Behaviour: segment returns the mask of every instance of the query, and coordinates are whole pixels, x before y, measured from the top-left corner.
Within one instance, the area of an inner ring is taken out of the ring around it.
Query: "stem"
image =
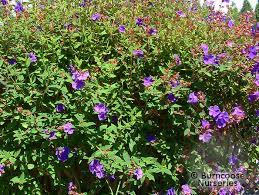
[[[118,194],[121,182],[120,180],[116,190],[115,195],[117,195]]]
[[[111,192],[111,195],[114,195],[113,191],[110,185],[109,184],[108,180],[106,178],[106,182]]]

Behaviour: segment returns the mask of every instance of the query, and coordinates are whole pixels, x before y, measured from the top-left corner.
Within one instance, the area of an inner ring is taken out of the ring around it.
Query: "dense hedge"
[[[162,194],[187,194],[194,193],[201,194],[202,190],[191,180],[189,173],[195,170],[199,172],[232,171],[242,170],[249,174],[253,171],[258,155],[257,139],[259,86],[257,55],[258,47],[254,41],[255,32],[253,16],[248,13],[241,15],[238,21],[233,21],[230,10],[228,15],[213,10],[210,6],[201,8],[197,3],[178,1],[76,1],[66,0],[44,1],[31,1],[30,5],[25,3],[18,3],[13,6],[3,0],[0,3],[0,129],[0,188],[1,194],[17,193],[26,194],[75,194],[79,193],[92,194],[149,194],[158,192]],[[226,191],[236,194],[243,188],[239,185],[232,188],[213,188],[208,190],[222,194]],[[246,182],[242,187],[247,188]]]

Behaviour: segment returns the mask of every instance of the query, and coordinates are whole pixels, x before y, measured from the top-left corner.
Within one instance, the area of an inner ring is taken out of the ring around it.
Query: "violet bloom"
[[[251,103],[257,101],[258,101],[259,97],[259,91],[257,91],[253,93],[248,95],[248,99],[250,103],[251,101]]]
[[[126,29],[125,25],[120,25],[118,29],[120,33],[124,33],[126,30]]]
[[[203,60],[204,64],[209,65],[216,65],[217,64],[217,60],[215,56],[212,54],[206,54],[208,55],[204,55]]]
[[[19,13],[19,12],[23,12],[24,10],[22,3],[19,1],[17,3],[16,1],[15,10],[15,11]]]
[[[176,10],[176,14],[180,17],[186,17],[186,14],[181,10],[177,11]]]
[[[92,15],[91,18],[93,21],[96,21],[100,19],[101,18],[101,14],[100,13],[96,13]]]
[[[157,138],[153,135],[148,135],[146,139],[148,142],[153,143],[155,142]]]
[[[105,104],[101,103],[97,103],[96,105],[95,103],[94,110],[95,112],[100,113],[107,113],[109,111]]]
[[[255,75],[253,74],[259,73],[259,63],[258,61],[255,65],[254,63],[253,69],[252,67],[251,74]]]
[[[199,140],[203,142],[203,143],[207,143],[212,139],[212,135],[210,131],[208,131],[204,132],[204,133],[199,135]]]
[[[248,49],[249,55],[248,53],[248,58],[252,60],[253,59],[257,56],[257,50],[256,46],[252,46]]]
[[[225,188],[220,188],[219,193],[217,194],[222,195],[228,195],[229,193],[229,191]]]
[[[77,81],[73,81],[72,84],[72,88],[76,90],[80,90],[81,89],[85,86],[85,82],[81,80],[75,80]]]
[[[5,165],[1,164],[0,165],[0,176],[2,176],[5,172],[5,171],[4,168],[5,170]]]
[[[64,162],[68,160],[68,155],[69,157],[70,150],[69,148],[65,146],[66,147],[58,147],[56,150],[56,155],[59,161]]]
[[[222,128],[226,126],[226,125],[229,120],[229,116],[227,112],[221,112],[216,118],[215,120],[218,128]]]
[[[240,183],[238,180],[237,183],[235,187],[235,190],[238,192],[240,192],[244,190],[244,188]]]
[[[183,185],[181,186],[182,188],[182,193],[185,195],[191,195],[191,191],[192,191],[188,184]]]
[[[195,93],[196,92],[192,92],[191,94],[190,92],[187,103],[193,104],[197,104],[199,100]]]
[[[78,5],[81,7],[85,7],[86,5],[86,0],[84,0]]]
[[[209,115],[215,118],[216,117],[221,113],[220,108],[216,105],[214,106],[210,106],[209,109]]]
[[[167,190],[167,194],[165,195],[176,195],[174,188],[172,188],[174,187],[170,188]]]
[[[13,65],[17,63],[16,60],[17,59],[9,59],[8,62],[10,65]]]
[[[225,3],[229,3],[231,1],[229,0],[222,0],[223,4],[225,1]]]
[[[229,163],[230,165],[234,165],[238,163],[238,159],[236,155],[231,155],[229,158]]]
[[[207,44],[201,44],[201,46],[199,46],[203,49],[203,53],[207,55],[209,50],[209,48]]]
[[[148,34],[152,36],[152,35],[156,35],[157,33],[157,29],[155,28],[149,28],[147,32]]]
[[[174,53],[174,58],[176,65],[181,65],[181,63],[182,63],[180,58],[179,55],[175,54]]]
[[[152,76],[147,76],[149,77],[145,77],[143,80],[143,85],[146,87],[150,87],[153,83],[154,81]]]
[[[210,124],[209,121],[208,121],[204,119],[202,121],[201,119],[201,124],[203,129],[209,129],[210,128]]]
[[[144,53],[143,50],[134,50],[133,53],[134,56],[139,58],[143,58],[144,57]]]
[[[171,80],[170,83],[171,87],[174,88],[175,88],[180,85],[180,81],[178,80]]]
[[[49,138],[49,140],[53,140],[57,139],[56,134],[56,132],[55,131],[51,131],[49,134],[48,140]]]
[[[107,119],[108,117],[107,113],[99,113],[98,115],[98,119],[101,121],[103,121]]]
[[[255,112],[257,117],[259,117],[259,110],[258,108]]]
[[[28,54],[30,55],[29,56],[30,60],[32,63],[37,62],[37,58],[35,54],[32,52]]]
[[[7,3],[7,0],[1,0],[2,5],[7,5],[8,1]]]
[[[65,106],[62,104],[57,104],[56,107],[56,111],[59,112],[64,112],[65,110]]]
[[[95,159],[91,161],[89,165],[89,171],[98,178],[101,179],[105,177],[105,170],[103,164],[101,164],[99,160]]]
[[[234,26],[234,21],[233,20],[229,20],[228,22],[228,26],[229,28],[233,28]]]
[[[173,95],[175,94],[171,93],[169,95],[168,93],[167,99],[171,102],[176,102],[177,100],[177,98]]]
[[[137,180],[141,179],[143,176],[143,172],[141,168],[139,168],[135,170],[134,175],[135,175]]]
[[[144,24],[143,19],[142,18],[138,18],[135,20],[136,24],[136,25],[141,26]]]
[[[245,118],[245,112],[239,107],[237,106],[233,108],[232,112],[232,116],[238,121],[239,121]]]
[[[96,104],[94,107],[94,111],[98,113],[98,119],[101,121],[106,120],[108,117],[107,112],[108,114],[109,110],[105,105],[106,104],[100,103]]]
[[[70,135],[74,133],[74,131],[73,124],[69,122],[65,124],[64,123],[63,128],[64,132]]]
[[[75,190],[76,190],[76,187],[74,183],[73,182],[69,182],[68,186],[68,190],[70,193],[69,194]]]

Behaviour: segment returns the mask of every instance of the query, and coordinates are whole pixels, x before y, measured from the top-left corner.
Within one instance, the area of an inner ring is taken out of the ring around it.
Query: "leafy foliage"
[[[258,106],[258,98],[255,94],[255,101],[251,101],[251,94],[256,93],[258,89],[254,82],[254,76],[251,72],[255,62],[251,29],[254,22],[249,15],[241,15],[239,19],[233,22],[230,17],[214,11],[210,7],[202,8],[197,4],[174,1],[85,1],[81,2],[68,0],[44,1],[35,0],[14,9],[11,4],[1,5],[0,48],[0,141],[0,164],[6,167],[0,174],[0,194],[8,194],[20,191],[26,194],[67,194],[67,185],[72,181],[69,191],[75,191],[90,194],[148,194],[158,192],[164,192],[172,186],[180,193],[182,185],[188,183],[194,192],[201,193],[193,184],[188,175],[192,170],[209,171],[214,168],[210,164],[219,162],[225,171],[233,168],[227,162],[230,155],[236,152],[240,159],[240,166],[246,163],[249,172],[256,163],[255,160],[258,153],[258,147],[250,142],[258,136],[256,129],[259,123],[255,113]],[[209,115],[209,107],[217,104],[222,111],[229,113],[229,119],[225,121]],[[209,143],[202,143],[199,137],[204,134],[206,128],[200,124],[203,119],[209,121],[212,138]],[[232,109],[238,106],[244,110],[245,115],[236,117]],[[209,54],[203,51],[200,44],[208,44]],[[218,153],[218,160],[213,154]],[[225,125],[222,129],[219,123]],[[126,25],[124,29],[119,25]]]

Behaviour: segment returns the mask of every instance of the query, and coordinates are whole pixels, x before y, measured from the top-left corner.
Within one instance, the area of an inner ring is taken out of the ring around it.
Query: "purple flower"
[[[70,153],[70,149],[69,148],[65,146],[66,147],[58,147],[56,150],[56,155],[59,161],[63,162],[67,161],[69,153]]]
[[[157,33],[157,29],[156,28],[152,28],[152,27],[148,29],[147,33],[152,36],[152,35],[156,35]]]
[[[208,55],[204,55],[203,60],[204,64],[209,65],[214,65],[218,64],[216,57],[212,54],[206,54]]]
[[[147,76],[149,77],[145,77],[143,80],[143,84],[145,87],[149,87],[153,84],[154,80],[153,80],[152,76]]]
[[[175,94],[171,93],[169,95],[168,93],[167,99],[171,102],[176,102],[177,100],[177,98],[173,95]]]
[[[231,155],[229,158],[229,163],[230,165],[234,165],[238,163],[238,159],[236,155]]]
[[[211,132],[209,131],[205,131],[204,133],[199,135],[199,140],[203,142],[204,143],[208,143],[212,138]]]
[[[254,59],[257,55],[257,50],[256,46],[253,46],[248,49],[249,54],[248,52],[248,58],[250,59]]]
[[[231,1],[229,0],[222,0],[223,4],[225,1],[225,3],[229,3]]]
[[[196,92],[193,92],[189,94],[188,101],[187,102],[191,104],[197,104],[199,100],[195,93]]]
[[[48,140],[49,138],[49,140],[53,140],[57,139],[56,134],[56,132],[55,131],[51,131],[49,134]]]
[[[37,62],[37,58],[35,54],[32,52],[28,54],[30,55],[29,56],[30,60],[32,63]]]
[[[174,57],[176,64],[177,65],[181,65],[181,63],[182,63],[180,58],[179,55],[175,54],[174,53]]]
[[[256,116],[259,117],[259,109],[257,109],[256,112]]]
[[[96,105],[95,103],[94,110],[95,112],[100,113],[107,113],[109,111],[107,107],[106,108],[105,104],[101,103],[97,103]]]
[[[199,46],[203,49],[203,53],[207,55],[209,50],[209,48],[207,44],[201,44],[201,46]]]
[[[17,59],[9,59],[8,62],[10,65],[13,65],[17,63],[16,60]]]
[[[170,188],[167,190],[167,194],[165,195],[176,195],[174,188],[172,188],[174,187]]]
[[[135,170],[134,175],[135,175],[137,180],[141,179],[143,176],[143,172],[141,168],[139,168]]]
[[[183,185],[181,186],[182,188],[182,193],[185,195],[191,195],[191,191],[192,191],[188,184]]]
[[[216,118],[215,120],[218,128],[222,128],[226,126],[226,125],[229,120],[229,116],[227,112],[221,112]]]
[[[108,118],[107,114],[109,111],[109,109],[104,105],[106,104],[101,103],[97,103],[94,107],[94,111],[98,113],[98,119],[101,121],[106,120]]]
[[[219,195],[228,195],[229,191],[225,188],[220,188],[219,193]]]
[[[237,185],[235,187],[236,191],[239,192],[243,191],[244,189],[244,187],[239,183],[241,182],[237,181]]]
[[[136,25],[141,26],[144,24],[143,19],[142,18],[138,18],[135,20],[136,24]]]
[[[74,131],[73,124],[69,122],[65,124],[64,123],[63,128],[64,132],[70,135],[74,133]]]
[[[5,172],[5,171],[4,168],[5,170],[5,165],[1,164],[0,165],[0,176],[2,176]]]
[[[180,81],[178,80],[171,80],[170,83],[171,87],[174,88],[180,85]]]
[[[81,89],[85,86],[85,82],[82,80],[76,80],[72,82],[72,88],[76,90],[80,90]]]
[[[147,138],[146,138],[148,142],[153,143],[155,142],[157,138],[153,135],[148,135]]]
[[[258,101],[259,97],[259,91],[257,91],[253,93],[248,95],[248,98],[249,102],[253,102]]]
[[[219,107],[216,105],[214,106],[210,106],[209,109],[209,115],[214,117],[214,118],[218,116],[221,112]]]
[[[90,75],[88,71],[83,72],[85,71],[78,71],[76,70],[72,72],[72,79],[75,80],[85,81]]]
[[[105,171],[104,167],[100,162],[99,160],[95,159],[91,161],[89,165],[89,168],[90,172],[98,178],[101,179],[105,177]]]
[[[15,10],[17,12],[23,12],[24,10],[22,3],[19,1],[17,3],[16,1]]]
[[[109,180],[112,182],[113,182],[117,179],[116,178],[114,174],[109,176]]]
[[[234,21],[233,20],[229,20],[228,22],[228,26],[229,28],[233,28],[234,26]]]
[[[143,58],[144,57],[144,53],[143,50],[134,50],[133,53],[134,56],[139,58]]]
[[[186,14],[181,10],[177,11],[176,10],[176,14],[180,17],[186,17]]]
[[[98,115],[98,119],[101,121],[103,121],[107,119],[108,117],[107,113],[99,113]]]
[[[65,106],[62,104],[57,104],[56,107],[56,111],[59,112],[64,112],[65,110]]]
[[[101,18],[101,14],[100,13],[96,13],[92,15],[91,18],[93,21],[96,21],[100,19]]]
[[[84,0],[78,5],[81,7],[85,7],[86,5],[86,0]]]
[[[126,29],[125,25],[120,25],[118,29],[119,31],[119,32],[123,33],[127,30]]]
[[[245,112],[238,106],[237,106],[233,108],[232,113],[231,113],[234,118],[238,121],[239,121],[245,118]]]
[[[76,190],[76,187],[74,183],[73,182],[69,182],[68,187],[68,191],[70,192],[74,192],[72,191]],[[69,194],[70,194],[70,193],[69,192]]]
[[[209,121],[208,121],[204,119],[202,121],[201,119],[201,124],[203,129],[209,129],[210,128],[210,124]]]
[[[254,74],[259,73],[259,62],[258,62],[255,64],[254,65],[251,71],[251,74]]]
[[[1,0],[2,4],[3,5],[7,5],[8,1],[7,3],[7,0]]]

